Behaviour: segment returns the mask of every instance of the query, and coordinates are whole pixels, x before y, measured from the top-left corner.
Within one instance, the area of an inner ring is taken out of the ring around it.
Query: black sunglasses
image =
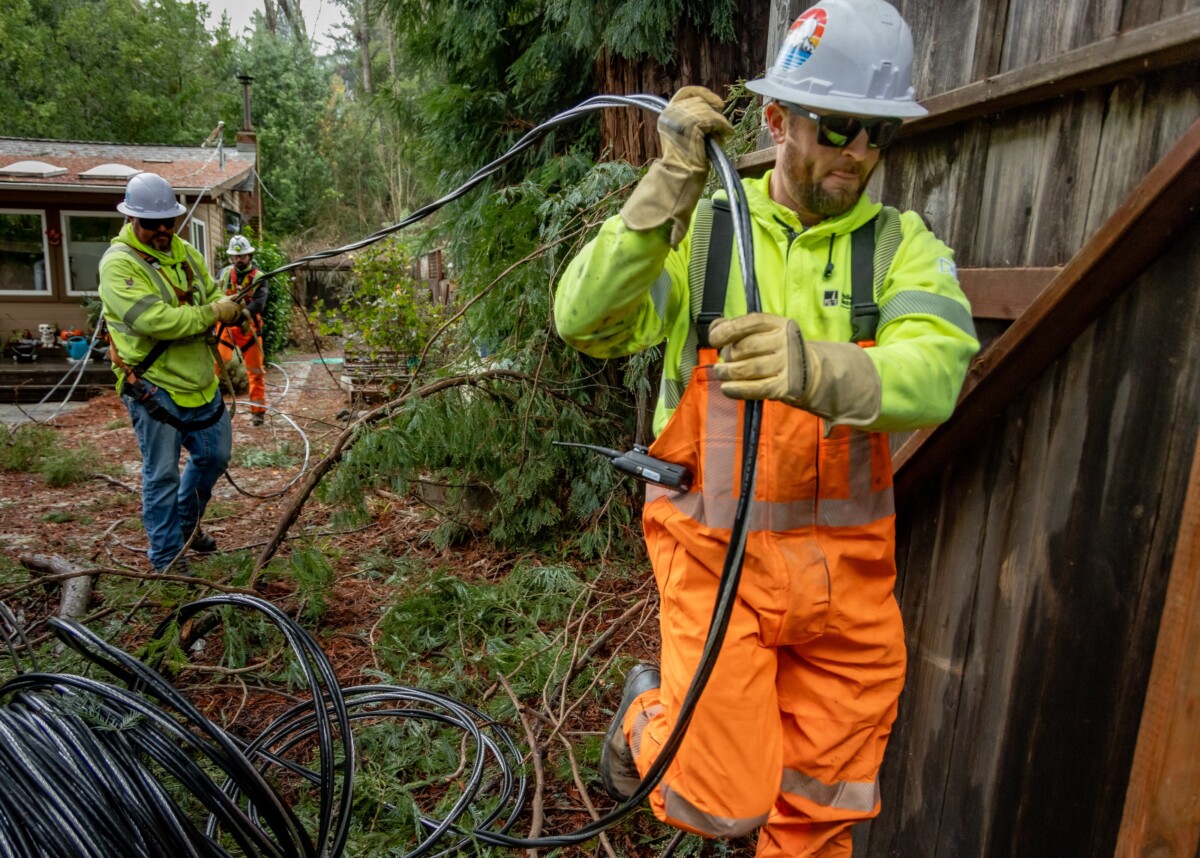
[[[894,142],[902,124],[902,120],[895,118],[862,118],[836,114],[824,115],[816,114],[803,107],[788,104],[789,109],[807,117],[817,123],[817,140],[821,145],[839,148],[844,148],[852,144],[863,130],[867,131],[868,147],[881,150]]]
[[[170,231],[174,231],[177,219],[175,216],[170,218],[151,219],[149,218],[139,218],[139,223],[143,229],[152,232],[156,232],[164,227]]]

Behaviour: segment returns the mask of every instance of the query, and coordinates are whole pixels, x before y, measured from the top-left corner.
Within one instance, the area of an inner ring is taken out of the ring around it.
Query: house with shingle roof
[[[201,249],[211,270],[227,236],[249,225],[257,226],[262,211],[256,172],[257,147],[253,131],[238,131],[236,149],[217,144],[197,147],[47,140],[0,137],[0,335],[6,338],[48,323],[57,329],[85,327],[84,299],[97,293],[99,259],[126,220],[116,209],[130,176],[153,171],[168,180],[188,209],[187,219],[178,227],[178,234]]]

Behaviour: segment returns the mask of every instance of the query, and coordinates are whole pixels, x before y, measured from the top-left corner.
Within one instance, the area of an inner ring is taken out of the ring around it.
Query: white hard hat
[[[747,83],[749,89],[765,97],[810,108],[857,115],[908,118],[926,115],[928,111],[916,102],[911,82],[913,50],[911,31],[896,9],[884,0],[822,0],[795,20],[774,63],[763,78]]]
[[[226,250],[227,255],[244,255],[254,253],[255,249],[244,236],[238,234],[231,237]]]
[[[117,211],[134,218],[161,219],[176,217],[186,212],[186,206],[178,202],[171,186],[165,179],[154,173],[144,172],[131,177],[127,185],[124,201],[117,204]]]

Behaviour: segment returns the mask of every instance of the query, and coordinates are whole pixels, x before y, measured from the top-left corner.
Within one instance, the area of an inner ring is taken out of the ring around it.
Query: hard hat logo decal
[[[818,6],[807,11],[796,20],[790,29],[783,49],[778,60],[777,67],[781,70],[797,68],[807,61],[816,49],[824,35],[827,19],[826,11]]]

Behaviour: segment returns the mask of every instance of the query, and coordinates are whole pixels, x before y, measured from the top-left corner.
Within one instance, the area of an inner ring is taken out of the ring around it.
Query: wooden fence
[[[899,719],[882,775],[884,813],[856,837],[855,856],[1078,858],[1082,856],[1196,856],[1200,831],[1200,681],[1197,674],[1200,534],[1200,465],[1194,465],[1200,422],[1200,101],[1200,0],[897,0],[917,44],[916,86],[931,115],[910,125],[872,181],[874,197],[921,212],[953,248],[988,347],[973,369],[956,417],[936,430],[896,440],[900,543],[898,596],[906,621],[911,667]],[[772,33],[808,4],[774,0]],[[743,161],[746,172],[765,169],[775,157],[769,148]]]

